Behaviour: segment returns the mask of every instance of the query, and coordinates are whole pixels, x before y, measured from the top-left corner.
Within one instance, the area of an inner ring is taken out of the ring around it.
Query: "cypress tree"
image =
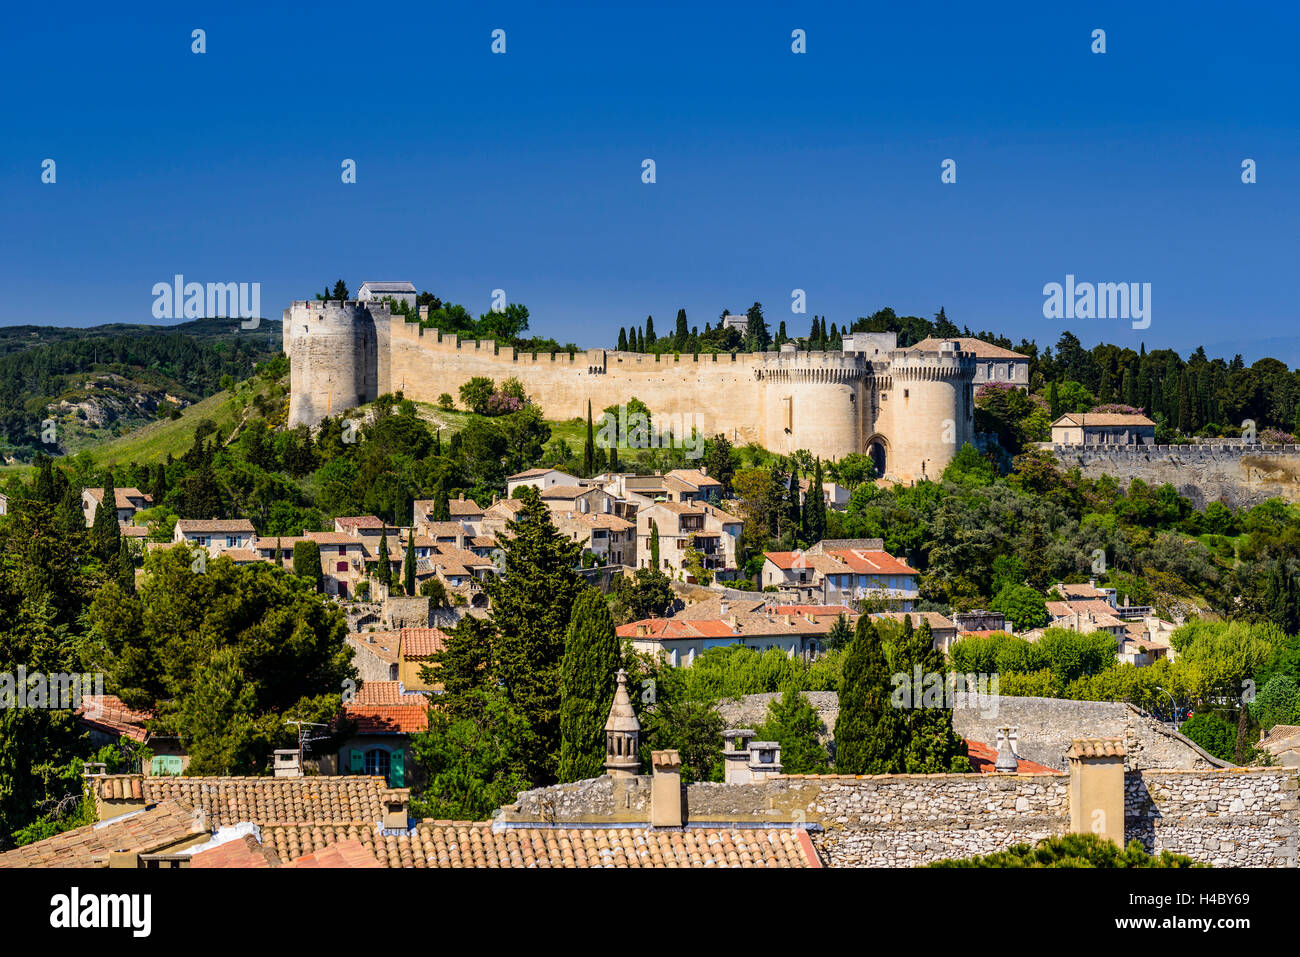
[[[608,604],[597,588],[588,587],[578,596],[568,628],[560,673],[560,726],[561,744],[558,780],[566,782],[598,777],[602,774],[605,752],[604,727],[613,699],[617,673],[621,665],[620,646]]]
[[[825,538],[826,524],[826,509],[822,486],[824,479],[823,467],[818,457],[815,466],[814,475],[806,494],[801,518],[801,522],[805,539],[809,546]]]
[[[413,597],[416,593],[415,589],[416,577],[416,557],[413,536],[413,526],[408,531],[408,540],[403,565],[403,583],[406,594]]]
[[[845,656],[839,690],[839,711],[834,730],[835,748],[835,772],[843,774],[886,774],[893,770],[895,755],[901,744],[891,709],[889,672],[883,648],[871,617],[864,613],[858,621],[854,637]]]
[[[382,531],[377,553],[376,572],[376,579],[385,586],[391,586],[392,574],[387,538],[386,529]]]
[[[96,509],[90,535],[92,550],[104,563],[113,563],[118,559],[121,537],[116,508],[116,498],[113,474],[110,469],[107,475],[102,498]]]
[[[628,340],[626,330],[624,327],[620,327],[618,338],[617,347],[617,351],[628,351]]]
[[[316,591],[321,593],[324,584],[320,550],[317,542],[308,539],[294,544],[292,555],[292,568],[295,575],[306,578],[313,582]],[[277,556],[279,551],[277,541]]]
[[[134,594],[136,590],[135,585],[135,569],[134,558],[128,541],[124,538],[120,538],[117,560],[117,579],[123,590],[128,594]]]
[[[649,542],[651,561],[651,568],[657,571],[660,569],[660,548],[659,533],[656,520],[651,520],[650,542]]]
[[[897,671],[907,675],[911,693],[910,707],[894,708],[905,743],[895,757],[895,773],[971,773],[965,741],[952,730],[952,709],[945,706],[944,661],[943,654],[934,648],[932,631],[928,621],[924,619],[919,629],[906,628],[896,656]],[[922,686],[914,686],[917,674],[921,676]],[[903,620],[911,625],[910,615]]]
[[[676,349],[680,351],[684,348],[689,337],[689,331],[687,321],[686,313],[684,309],[679,309],[676,319],[675,338],[674,344]]]
[[[1049,389],[1049,413],[1053,422],[1060,417],[1061,411],[1058,388],[1058,383],[1053,379]]]
[[[592,418],[592,405],[589,398],[588,407],[586,437],[584,445],[583,460],[584,477],[591,477],[595,472],[594,455],[595,451],[593,423]]]
[[[440,477],[435,488],[433,518],[434,522],[446,522],[451,520],[449,504],[449,497],[446,487],[445,475]]]
[[[647,347],[653,346],[656,341],[656,335],[654,331],[653,317],[648,315],[645,327],[645,334],[644,345]]]
[[[439,708],[445,710],[453,720],[472,716],[479,706],[478,700],[470,697],[472,692],[496,686],[497,678],[492,669],[493,652],[495,637],[490,621],[466,615],[449,631],[443,650],[434,654],[429,665],[422,669],[421,678],[430,683],[436,682],[442,684],[443,692],[438,698]]]

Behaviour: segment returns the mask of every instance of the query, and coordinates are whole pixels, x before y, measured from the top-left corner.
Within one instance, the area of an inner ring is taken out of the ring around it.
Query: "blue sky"
[[[673,4],[423,5],[337,4],[136,4],[130,13],[76,3],[11,12],[0,42],[6,140],[0,154],[2,323],[86,324],[151,320],[152,286],[181,272],[189,281],[260,281],[263,311],[272,316],[342,275],[354,291],[364,279],[406,279],[481,313],[496,287],[530,308],[534,332],[587,345],[612,344],[619,327],[653,316],[663,330],[682,306],[696,326],[761,300],[770,322],[803,334],[814,311],[841,325],[884,306],[929,317],[942,306],[957,324],[1053,343],[1066,326],[1085,340],[1300,360],[1294,278],[1300,251],[1300,81],[1294,48],[1300,5],[1102,4]],[[1139,333],[1120,320],[1045,320],[1042,287],[1070,273],[1085,281],[1152,283],[1152,327]],[[792,289],[807,290],[808,315],[790,313]],[[190,53],[193,28],[207,30],[207,54]],[[506,29],[507,54],[490,53],[492,29]],[[792,29],[807,31],[807,54],[790,52]],[[1241,183],[1242,159],[1257,161],[1258,183]],[[57,183],[41,184],[42,159],[56,159]],[[357,161],[357,184],[340,183],[343,159]],[[940,163],[957,160],[957,183],[940,183]],[[1090,53],[1092,29],[1106,30],[1107,53]],[[642,159],[655,159],[657,183],[641,183]]]

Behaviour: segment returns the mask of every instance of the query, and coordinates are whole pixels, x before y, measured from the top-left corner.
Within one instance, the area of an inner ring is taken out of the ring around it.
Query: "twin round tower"
[[[705,437],[723,433],[734,445],[755,442],[780,455],[803,449],[824,459],[837,459],[852,451],[872,455],[878,475],[903,483],[938,477],[963,443],[973,441],[975,357],[955,342],[939,341],[937,350],[900,349],[892,332],[845,335],[843,352],[797,351],[791,343],[767,353],[652,355],[593,348],[577,353],[522,353],[489,340],[464,340],[391,313],[386,304],[372,301],[295,301],[283,314],[283,345],[291,366],[289,426],[312,425],[397,390],[416,402],[435,403],[444,392],[457,400],[459,387],[477,375],[500,382],[514,376],[548,420],[585,419],[589,400],[594,413],[637,397],[650,409],[655,429],[669,429],[679,437],[696,427]]]

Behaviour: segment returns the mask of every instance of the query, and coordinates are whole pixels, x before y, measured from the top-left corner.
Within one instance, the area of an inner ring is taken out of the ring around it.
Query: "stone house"
[[[866,600],[880,602],[896,611],[912,611],[919,594],[919,572],[883,550],[883,542],[878,539],[857,540],[824,540],[804,551],[766,552],[760,580],[763,587],[796,591],[808,600],[823,604],[856,603]]]
[[[720,579],[733,578],[737,573],[737,548],[743,528],[743,521],[713,505],[672,502],[656,502],[639,508],[636,514],[636,559],[639,567],[650,567],[652,527],[658,529],[661,570],[673,578],[685,575],[687,550],[692,547],[701,554],[704,568]]]
[[[1144,415],[1138,414],[1103,413],[1071,413],[1062,416],[1051,424],[1051,443],[1058,446],[1105,446],[1150,445],[1154,443],[1155,423]]]
[[[177,519],[172,541],[177,544],[181,543],[204,548],[210,556],[215,557],[228,550],[246,550],[251,548],[255,539],[255,530],[251,522],[246,519],[217,519],[207,520]]]
[[[115,489],[115,503],[119,525],[133,525],[136,512],[152,507],[153,501],[151,496],[133,487]],[[95,514],[103,499],[104,487],[84,489],[81,498],[81,505],[87,528],[93,526]]]

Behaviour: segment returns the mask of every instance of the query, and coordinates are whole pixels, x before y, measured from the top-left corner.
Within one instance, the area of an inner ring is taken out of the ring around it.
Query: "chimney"
[[[729,611],[729,602],[724,597],[720,602],[720,617],[726,617]]]
[[[297,749],[279,749],[274,751],[273,762],[274,770],[272,775],[276,778],[299,778],[303,776],[301,751]]]
[[[995,765],[995,771],[999,773],[1015,773],[1018,769],[1018,757],[1016,751],[1016,746],[1018,738],[1017,730],[1009,727],[1003,727],[997,731],[997,753]]]
[[[384,808],[383,829],[405,831],[410,827],[408,810],[410,789],[390,789],[384,794],[382,801]]]
[[[771,741],[757,742],[751,741],[749,747],[749,756],[748,767],[750,774],[750,783],[762,783],[766,777],[779,775],[783,769],[780,760],[780,742]]]
[[[621,668],[617,674],[617,689],[605,727],[606,737],[606,757],[604,766],[610,777],[623,778],[635,776],[639,769],[639,735],[640,727],[627,692],[625,671]]]
[[[1117,738],[1075,739],[1066,753],[1069,765],[1069,792],[1070,832],[1075,833],[1091,833],[1113,840],[1122,850],[1125,836],[1125,783],[1124,768],[1126,753],[1122,740]]]
[[[683,823],[683,796],[681,782],[681,757],[677,750],[652,751],[651,814],[651,826],[680,828]]]
[[[724,765],[724,784],[747,784],[752,781],[748,766],[749,756],[749,743],[755,732],[750,729],[729,729],[723,731],[724,743],[723,753]]]

